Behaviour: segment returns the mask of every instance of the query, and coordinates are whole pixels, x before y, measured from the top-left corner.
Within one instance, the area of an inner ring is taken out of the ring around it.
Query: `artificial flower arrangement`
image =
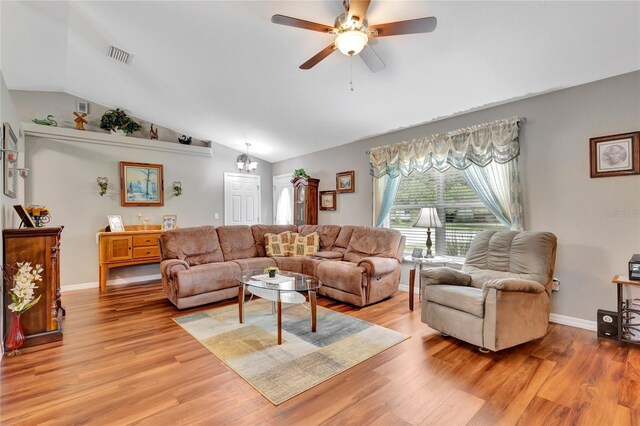
[[[270,278],[274,278],[279,270],[279,268],[275,267],[271,266],[273,267],[269,267],[265,268],[263,272],[268,274]]]
[[[122,132],[126,135],[130,134],[136,131],[140,130],[141,126],[137,122],[127,115],[125,111],[118,108],[114,110],[107,110],[102,116],[100,124],[100,128],[111,132],[115,134],[118,130]]]
[[[34,298],[34,289],[38,288],[35,283],[42,280],[41,274],[43,271],[42,265],[38,264],[31,266],[30,262],[21,262],[16,265],[19,268],[13,277],[13,286],[10,291],[12,302],[7,308],[19,316],[23,314],[29,309],[38,303],[41,297]]]

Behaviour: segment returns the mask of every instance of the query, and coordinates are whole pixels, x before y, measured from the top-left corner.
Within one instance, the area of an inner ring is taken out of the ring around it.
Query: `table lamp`
[[[432,245],[431,236],[431,228],[435,228],[442,227],[442,224],[439,218],[437,211],[435,207],[422,207],[417,221],[412,227],[418,227],[427,228],[427,238],[426,243],[427,251],[426,258],[432,258],[433,256],[431,250]]]

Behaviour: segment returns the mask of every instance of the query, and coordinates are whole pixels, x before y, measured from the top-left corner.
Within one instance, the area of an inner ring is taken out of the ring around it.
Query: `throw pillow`
[[[278,234],[282,236],[285,253],[285,256],[295,256],[295,245],[299,234],[288,231]]]
[[[295,249],[295,256],[311,256],[319,250],[319,244],[320,240],[318,232],[314,232],[305,236],[299,235],[296,240]]]
[[[286,254],[281,234],[266,233],[264,237],[265,239],[265,250],[268,257],[282,256],[286,256]]]

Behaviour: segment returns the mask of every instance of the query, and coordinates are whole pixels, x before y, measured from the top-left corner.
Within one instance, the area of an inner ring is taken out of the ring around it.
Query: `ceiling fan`
[[[305,70],[313,67],[337,49],[347,56],[359,55],[372,72],[378,72],[386,66],[383,61],[368,43],[370,38],[433,32],[437,25],[437,19],[433,17],[428,17],[382,24],[370,25],[365,17],[371,0],[343,0],[345,12],[337,16],[333,27],[326,25],[277,14],[272,17],[271,22],[278,24],[336,35],[335,41],[298,67]]]

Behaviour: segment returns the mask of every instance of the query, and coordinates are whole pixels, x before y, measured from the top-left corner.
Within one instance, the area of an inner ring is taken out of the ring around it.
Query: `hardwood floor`
[[[96,289],[64,293],[62,299],[67,311],[63,344],[27,349],[17,357],[3,357],[0,369],[0,423],[5,424],[138,424],[153,425],[176,424],[352,424],[435,425],[554,424],[617,425],[640,424],[640,348],[618,347],[615,342],[597,339],[594,332],[553,324],[547,337],[495,354],[482,354],[474,347],[451,338],[444,338],[420,322],[420,310],[408,311],[408,294],[399,292],[393,299],[360,310],[325,298],[318,298],[318,304],[405,333],[412,338],[276,407],[271,404],[174,322],[171,317],[199,310],[177,311],[163,296],[159,283],[139,286],[110,288],[101,296]]]

